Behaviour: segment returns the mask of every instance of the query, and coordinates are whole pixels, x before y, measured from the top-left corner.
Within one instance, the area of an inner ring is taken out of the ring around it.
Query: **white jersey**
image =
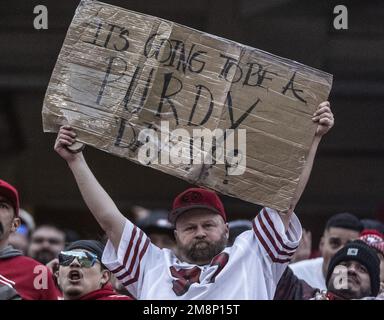
[[[294,263],[289,266],[297,277],[307,282],[311,287],[316,288],[322,290],[326,290],[326,283],[322,268],[323,266],[323,261],[324,261],[322,257],[319,258],[311,259],[301,261]]]
[[[201,300],[256,299],[273,299],[277,283],[295,251],[301,238],[302,230],[301,225],[295,214],[292,215],[289,229],[286,233],[281,219],[277,212],[268,208],[264,208],[253,221],[253,230],[246,231],[237,237],[232,247],[225,248],[221,253],[214,257],[209,265],[199,266],[180,261],[169,249],[160,249],[151,243],[148,237],[130,221],[126,221],[122,236],[117,253],[109,240],[103,254],[102,261],[115,275],[131,294],[138,299],[187,300],[197,299]]]

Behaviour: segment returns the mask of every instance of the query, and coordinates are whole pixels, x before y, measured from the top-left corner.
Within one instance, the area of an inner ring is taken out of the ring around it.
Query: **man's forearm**
[[[67,162],[75,178],[83,198],[87,206],[94,216],[101,227],[106,233],[108,237],[112,242],[115,248],[117,248],[123,232],[125,219],[118,209],[113,201],[99,183],[89,168],[83,156],[79,156],[75,161]]]

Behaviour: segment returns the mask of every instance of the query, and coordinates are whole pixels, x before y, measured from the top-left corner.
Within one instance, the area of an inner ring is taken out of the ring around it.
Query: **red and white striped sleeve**
[[[253,221],[253,230],[262,252],[263,252],[268,256],[272,263],[285,265],[289,263],[299,244],[302,234],[302,228],[298,218],[293,212],[288,230],[286,230],[279,214],[275,210],[268,208],[263,208]]]
[[[5,285],[11,288],[14,288],[15,284],[15,282],[5,277],[0,274],[0,284],[1,284]]]
[[[111,241],[109,239],[103,253],[102,262],[116,277],[133,296],[137,298],[140,296],[141,285],[147,257],[150,251],[157,249],[150,241],[143,231],[133,224],[127,219],[119,246],[117,253]]]

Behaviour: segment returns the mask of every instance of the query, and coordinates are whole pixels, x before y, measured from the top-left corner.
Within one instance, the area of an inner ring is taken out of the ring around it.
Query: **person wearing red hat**
[[[51,273],[48,268],[33,259],[23,256],[21,252],[9,245],[9,238],[12,233],[15,232],[20,223],[19,212],[19,196],[17,190],[11,185],[5,181],[0,180],[0,280],[15,289],[22,299],[27,300],[57,300],[60,295],[60,293],[55,284]]]
[[[223,204],[215,192],[202,188],[189,188],[176,197],[168,217],[173,226],[177,246],[174,252],[166,248],[161,249],[154,245],[143,231],[123,216],[109,196],[97,181],[87,164],[82,152],[73,153],[68,148],[76,142],[76,134],[70,126],[61,126],[53,149],[68,163],[88,207],[109,239],[101,261],[114,273],[116,277],[136,299],[172,299],[183,300],[200,299],[273,299],[277,284],[298,245],[302,231],[300,223],[293,211],[304,189],[310,173],[317,148],[322,136],[333,126],[334,120],[328,101],[320,104],[312,119],[317,125],[315,136],[307,159],[307,164],[299,180],[297,191],[288,212],[279,212],[266,207],[253,219],[253,229],[242,233],[231,247],[226,246],[229,234],[227,219]]]
[[[376,251],[380,260],[380,293],[383,297],[384,299],[384,235],[377,231],[378,230],[365,229],[361,234],[359,239],[363,241]]]

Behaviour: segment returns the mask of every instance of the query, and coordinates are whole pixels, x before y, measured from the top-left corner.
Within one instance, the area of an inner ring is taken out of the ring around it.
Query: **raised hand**
[[[334,116],[331,110],[330,103],[327,101],[320,103],[312,119],[314,122],[318,123],[318,126],[316,132],[316,136],[322,137],[325,134],[334,126]]]

